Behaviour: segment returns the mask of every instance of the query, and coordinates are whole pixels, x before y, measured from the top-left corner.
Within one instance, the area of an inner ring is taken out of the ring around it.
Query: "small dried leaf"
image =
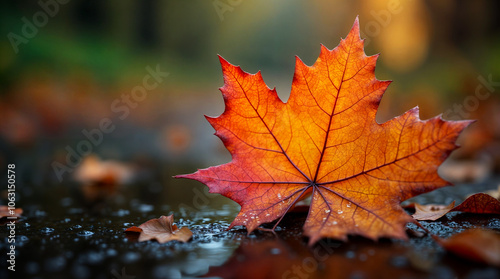
[[[455,203],[454,200],[451,204],[444,206],[446,205],[439,205],[435,204],[423,205],[416,203],[414,204],[416,212],[412,216],[417,220],[431,220],[433,221],[438,219],[447,214],[454,207]]]
[[[157,219],[152,219],[142,224],[138,227],[134,226],[127,229],[125,232],[132,233],[140,233],[138,240],[139,242],[151,240],[156,239],[159,243],[163,243],[175,240],[183,242],[186,242],[190,240],[192,236],[192,232],[187,228],[185,227],[178,229],[176,225],[173,225],[173,215],[168,216],[162,216]]]
[[[500,266],[500,234],[492,230],[478,229],[471,229],[454,235],[447,239],[443,239],[436,236],[433,237],[438,243],[448,251],[462,257],[467,259],[492,265]]]

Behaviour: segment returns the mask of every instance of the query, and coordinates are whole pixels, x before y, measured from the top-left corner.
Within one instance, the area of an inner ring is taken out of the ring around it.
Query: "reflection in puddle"
[[[376,243],[361,239],[354,240],[351,244],[344,244],[331,240],[324,240],[311,247],[307,247],[304,241],[292,238],[287,240],[277,239],[258,242],[244,242],[224,265],[211,267],[206,276],[210,276],[222,278],[358,278],[377,278],[385,274],[393,278],[410,278],[422,276],[423,272],[407,264],[408,247],[393,244],[388,242],[382,243]]]
[[[131,185],[120,192],[117,199],[106,204],[97,211],[89,210],[68,190],[72,185],[56,185],[49,189],[35,189],[28,195],[20,188],[26,214],[16,227],[18,260],[25,268],[17,273],[27,278],[36,274],[48,278],[114,278],[113,274],[125,274],[137,278],[191,278],[199,276],[214,276],[222,278],[339,278],[405,277],[411,278],[431,275],[435,277],[453,277],[466,275],[482,267],[450,261],[427,237],[418,238],[412,237],[409,242],[383,240],[376,242],[360,238],[351,238],[347,244],[331,240],[324,240],[312,247],[307,247],[307,239],[303,238],[302,227],[307,212],[291,214],[284,218],[276,230],[278,237],[268,232],[256,231],[249,235],[243,227],[236,227],[227,232],[229,225],[240,210],[239,205],[221,196],[207,193],[205,186],[187,181],[168,180],[161,191],[151,191],[143,185]],[[173,213],[179,227],[188,227],[193,233],[193,240],[187,243],[174,242],[161,244],[154,241],[140,242],[128,240],[123,232],[128,227],[141,224],[148,220]],[[447,236],[463,228],[482,224],[498,230],[500,221],[494,217],[475,218],[474,222],[460,214],[450,214],[449,218],[434,222],[422,222],[425,227],[441,236]],[[438,191],[435,195],[443,195],[448,192]],[[5,248],[6,243],[0,243],[0,248]]]

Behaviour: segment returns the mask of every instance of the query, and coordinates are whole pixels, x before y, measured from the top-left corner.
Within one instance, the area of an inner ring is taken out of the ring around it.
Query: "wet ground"
[[[409,242],[385,239],[375,242],[355,236],[346,243],[324,239],[312,247],[307,247],[307,239],[302,237],[301,228],[306,217],[305,213],[289,213],[277,229],[277,236],[265,231],[257,231],[247,236],[245,228],[237,227],[228,231],[227,227],[239,210],[239,206],[228,199],[217,195],[207,194],[205,186],[189,180],[172,180],[168,175],[160,179],[153,179],[124,187],[120,190],[118,195],[104,203],[90,205],[82,200],[78,185],[72,183],[47,185],[43,187],[18,187],[18,205],[24,208],[23,218],[16,224],[16,272],[9,272],[5,260],[1,261],[0,278],[118,278],[194,278],[198,277],[221,278],[468,278],[500,278],[500,269],[463,260],[445,252],[427,236],[411,236]],[[126,228],[173,212],[178,227],[187,227],[193,231],[193,239],[187,243],[172,242],[161,244],[151,241],[140,243],[128,238],[124,232]],[[500,231],[500,216],[451,213],[438,221],[421,223],[435,235],[446,237],[470,227],[481,226]],[[448,203],[454,200],[461,202],[468,194],[496,188],[500,181],[498,177],[487,182],[444,188],[412,200],[421,203]],[[2,240],[0,246],[2,255],[7,254],[7,229],[4,225],[0,230]],[[173,174],[186,172],[170,170]],[[408,225],[409,229],[420,230],[413,226]]]

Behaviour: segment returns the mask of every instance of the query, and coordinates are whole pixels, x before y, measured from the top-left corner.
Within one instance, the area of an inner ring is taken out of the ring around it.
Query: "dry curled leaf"
[[[186,242],[190,240],[192,236],[192,232],[188,228],[184,227],[179,229],[173,222],[173,214],[168,216],[162,216],[157,219],[152,219],[140,225],[139,227],[133,226],[124,231],[127,233],[140,233],[138,240],[139,242],[151,240],[156,239],[159,243],[163,243],[175,240],[183,242]]]
[[[468,213],[481,214],[500,214],[500,201],[497,199],[485,193],[478,193],[470,196],[458,206],[454,207],[455,201],[448,205],[436,205],[438,204],[421,205],[417,203],[412,203],[405,206],[403,208],[411,209],[415,208],[415,214],[411,215],[417,220],[436,220],[452,211],[456,211]]]
[[[454,200],[451,204],[447,205],[439,205],[435,204],[423,205],[416,203],[414,204],[415,208],[415,214],[412,215],[414,219],[419,220],[431,220],[433,221],[438,219],[447,214],[454,207],[455,203]]]
[[[497,199],[487,194],[483,193],[478,193],[469,197],[463,202],[459,205],[450,211],[457,211],[470,213],[485,214],[500,214],[500,201]]]
[[[467,259],[492,265],[500,266],[500,234],[496,231],[481,229],[470,229],[452,236],[446,239],[443,239],[436,236],[432,236],[436,241],[448,251],[459,256]]]
[[[212,193],[219,193],[239,203],[242,208],[230,227],[244,225],[250,233],[263,223],[279,220],[298,202],[311,194],[311,205],[304,227],[304,233],[312,244],[324,237],[346,240],[350,233],[373,239],[388,237],[406,239],[405,224],[414,221],[400,206],[401,202],[417,195],[448,185],[437,173],[437,168],[456,147],[455,140],[470,121],[446,121],[438,117],[423,121],[419,119],[418,107],[379,125],[374,119],[383,93],[391,82],[376,80],[374,72],[378,55],[367,57],[364,52],[364,45],[359,36],[359,24],[357,18],[348,36],[332,51],[322,45],[319,57],[313,66],[307,66],[297,57],[290,98],[287,103],[282,103],[275,90],[268,89],[260,73],[249,74],[220,57],[225,84],[221,89],[225,104],[225,112],[217,118],[206,117],[232,156],[232,161],[226,164],[199,170],[195,173],[175,177],[194,179],[206,184]]]

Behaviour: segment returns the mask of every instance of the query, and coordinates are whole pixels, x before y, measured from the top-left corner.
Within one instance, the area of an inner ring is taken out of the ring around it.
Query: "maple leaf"
[[[139,227],[133,226],[124,231],[127,233],[140,233],[138,240],[140,242],[155,239],[160,243],[163,243],[175,240],[183,242],[187,242],[192,236],[192,232],[188,228],[184,227],[179,229],[176,225],[173,225],[173,214],[168,216],[162,216],[157,219],[152,219],[140,225]]]
[[[374,120],[380,101],[390,81],[380,81],[375,78],[374,70],[378,55],[367,57],[363,49],[363,42],[359,36],[359,23],[357,18],[348,36],[332,51],[322,45],[319,57],[313,66],[307,66],[297,57],[290,98],[286,104],[281,101],[274,89],[267,88],[260,73],[250,75],[220,57],[225,84],[221,89],[225,104],[225,112],[217,118],[206,117],[232,156],[232,162],[176,177],[197,180],[207,185],[212,193],[219,193],[239,203],[241,210],[229,227],[244,225],[250,233],[262,224],[278,220],[276,226],[297,201],[311,195],[310,209],[303,229],[311,245],[324,236],[345,240],[348,234],[357,234],[373,239],[388,237],[406,239],[405,224],[415,220],[400,207],[401,201],[449,184],[437,175],[437,168],[456,147],[455,140],[470,121],[445,121],[438,117],[423,121],[419,120],[417,107],[381,125]]]

